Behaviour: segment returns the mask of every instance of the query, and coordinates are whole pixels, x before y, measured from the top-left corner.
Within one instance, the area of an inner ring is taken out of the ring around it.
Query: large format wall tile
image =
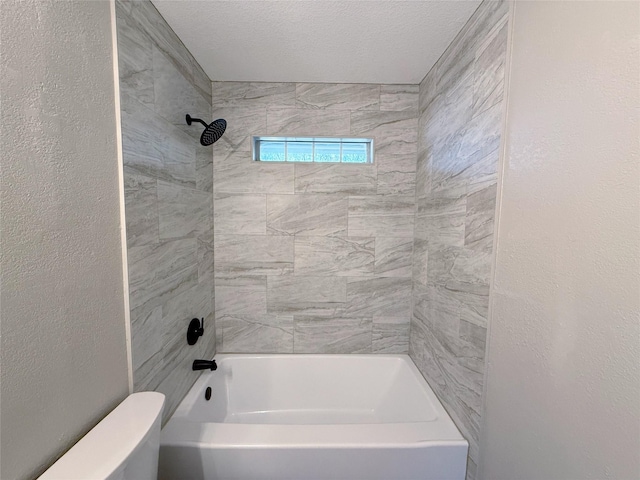
[[[282,314],[287,315],[294,314],[313,315],[327,317],[335,317],[342,311],[347,297],[346,290],[347,279],[343,277],[314,277],[286,275],[282,276],[267,276],[267,311],[271,314]]]
[[[217,320],[218,326],[221,330],[221,351],[237,353],[293,353],[294,330],[293,316],[263,314],[265,315],[224,315]]]
[[[410,278],[412,275],[412,265],[413,239],[404,237],[399,238],[391,237],[377,237],[375,243],[375,275],[386,277],[401,277]]]
[[[293,272],[294,252],[294,237],[283,236],[233,235],[217,234],[214,241],[215,251],[216,271],[225,274],[258,275],[281,275]]]
[[[343,195],[267,195],[267,230],[269,234],[276,235],[345,235],[347,231],[348,198]]]
[[[419,87],[418,85],[380,85],[380,111],[411,111],[417,113],[418,109]]]
[[[349,133],[349,124],[350,116],[349,111],[317,110],[310,110],[290,108],[268,108],[267,113],[267,134],[281,136],[347,136]]]
[[[117,0],[116,4],[125,194],[134,391],[157,390],[166,394],[164,420],[168,418],[199,375],[189,367],[193,358],[210,358],[215,352],[213,212],[213,158],[211,150],[199,146],[200,128],[186,126],[185,113],[209,119],[211,110],[211,82],[151,3],[145,0],[137,1]],[[196,346],[187,347],[183,336],[189,320],[196,317],[205,319],[205,333]]]
[[[226,134],[213,146],[216,295],[219,351],[273,352],[359,352],[402,353],[408,352],[416,179],[417,128],[419,89],[417,85],[293,84],[225,82],[213,82],[213,118],[225,118],[228,123]],[[291,164],[252,161],[252,136],[374,137],[374,164]],[[295,315],[294,335],[290,337],[286,328],[280,329],[279,320]],[[351,298],[347,298],[347,281],[353,281]],[[356,287],[358,278],[374,281]],[[366,305],[370,298],[376,299],[371,308]],[[210,256],[206,244],[200,250]]]
[[[182,187],[163,181],[158,181],[158,202],[159,232],[161,240],[186,237],[197,237],[211,228],[212,216],[212,195],[207,192]]]
[[[212,82],[212,104],[218,106],[247,106],[254,107],[260,105],[268,106],[295,107],[296,83],[240,82]]]
[[[195,187],[195,151],[193,138],[181,131],[130,95],[121,92],[122,145],[124,164],[130,171],[185,186]]]
[[[295,164],[295,193],[340,193],[354,195],[360,195],[375,194],[377,189],[377,177],[380,168],[379,164],[375,165],[354,165],[332,164]]]
[[[127,207],[126,214],[127,242],[128,247],[159,243],[159,222],[157,210],[158,197],[157,194],[157,179],[125,171],[124,185],[125,203]]]
[[[255,162],[251,160],[250,155],[243,152],[235,152],[221,155],[214,154],[214,193],[294,193],[294,164],[269,164],[262,162]]]
[[[417,113],[411,111],[405,112],[374,112],[359,111],[351,113],[351,135],[358,137],[374,137],[376,152],[392,154],[415,154],[417,150]]]
[[[349,235],[358,236],[413,237],[414,229],[414,199],[410,197],[363,196],[363,197],[349,197]]]
[[[390,318],[386,318],[381,320],[377,320],[373,322],[372,335],[372,353],[399,354],[404,354],[408,353],[409,345],[410,323],[409,318],[394,319]]]
[[[390,154],[381,154],[375,156],[375,161],[377,168],[377,195],[397,195],[414,196],[415,192],[417,163],[415,154],[394,155]]]
[[[348,318],[327,318],[308,316],[296,316],[293,317],[295,322],[294,339],[294,353],[321,353],[325,354],[352,353],[371,353],[372,345],[372,318],[362,318],[358,319]]]
[[[266,234],[266,195],[237,194],[219,193],[214,196],[214,231],[219,233],[236,234]]]
[[[350,84],[298,83],[296,86],[296,107],[301,108],[329,109],[348,110],[380,110],[380,86],[368,84]]]
[[[371,276],[374,272],[374,246],[376,239],[369,237],[329,237],[295,236],[295,266],[294,270],[296,275],[325,276]]]
[[[349,277],[346,285],[347,303],[345,310],[345,316],[352,317],[371,317],[375,320],[389,318],[410,318],[411,312],[411,278],[386,278],[382,277],[368,278]]]
[[[420,85],[416,194],[417,204],[413,250],[413,308],[408,353],[434,389],[470,445],[467,474],[468,480],[475,479],[480,433],[486,332],[488,312],[497,183],[497,170],[502,122],[502,107],[507,37],[508,3],[500,1],[484,1]]]

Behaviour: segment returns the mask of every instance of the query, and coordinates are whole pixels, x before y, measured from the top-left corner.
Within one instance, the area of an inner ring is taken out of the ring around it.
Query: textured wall
[[[212,152],[210,148],[201,147],[198,140],[203,128],[185,125],[185,114],[209,120],[211,113],[211,82],[150,2],[145,0],[133,2],[121,1],[116,2],[121,105],[132,342],[134,390],[156,390],[166,394],[165,419],[169,417],[199,374],[190,369],[192,359],[212,357],[215,349],[213,308]],[[193,317],[205,318],[205,333],[196,346],[188,347],[185,337],[187,325]]]
[[[420,121],[419,126],[415,230],[413,272],[413,314],[410,339],[410,355],[433,388],[470,444],[468,478],[474,478],[477,462],[482,396],[496,193],[497,173],[502,117],[508,4],[504,2],[484,2],[420,85]]]
[[[488,480],[635,479],[640,478],[640,201],[640,4],[636,2],[516,2],[515,8],[503,174],[489,348],[485,415],[481,448],[481,478]]]
[[[407,352],[411,306],[411,265],[413,241],[418,86],[378,85],[213,82],[213,117],[228,120],[227,133],[214,147],[214,201],[216,318],[219,350],[226,352],[293,352],[298,353]],[[375,138],[375,165],[268,164],[251,161],[251,135],[357,136]]]
[[[1,447],[2,461],[0,478],[9,480],[34,478],[80,438],[127,395],[128,387],[118,169],[116,145],[116,113],[114,103],[114,72],[110,7],[107,1],[79,2],[24,1],[0,2],[1,146],[1,299]]]

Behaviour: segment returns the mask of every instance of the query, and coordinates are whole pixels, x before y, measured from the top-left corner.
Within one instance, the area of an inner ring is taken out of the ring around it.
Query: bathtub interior
[[[434,421],[438,419],[438,413],[419,374],[409,359],[402,356],[386,356],[300,355],[292,356],[274,355],[268,356],[250,355],[239,358],[228,355],[221,355],[217,357],[219,367],[217,371],[202,375],[173,417],[192,422],[243,424],[316,425],[409,423]],[[211,388],[211,400],[205,400],[205,390]]]

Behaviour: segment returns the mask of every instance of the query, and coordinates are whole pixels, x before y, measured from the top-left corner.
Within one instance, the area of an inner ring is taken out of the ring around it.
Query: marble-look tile
[[[424,77],[419,86],[418,105],[418,109],[421,115],[421,117],[425,110],[431,103],[437,94],[437,69],[435,64],[428,73]]]
[[[219,352],[230,353],[293,353],[294,329],[292,316],[266,315],[225,315],[217,319],[221,332],[222,343]]]
[[[254,135],[265,135],[267,130],[266,126],[267,116],[267,109],[263,106],[231,107],[222,107],[214,103],[213,105],[211,118],[215,120],[221,118],[226,120],[227,126],[223,136],[211,147],[213,152],[214,158],[223,158],[231,152],[249,152],[247,156],[249,159],[252,151],[251,138]]]
[[[465,239],[464,244],[466,248],[488,252],[491,252],[493,247],[493,234],[496,203],[497,185],[494,184],[467,196],[465,224]]]
[[[266,234],[266,195],[237,194],[218,193],[214,195],[214,229],[216,233],[231,234],[249,234],[262,235]]]
[[[426,239],[414,238],[412,268],[412,276],[414,284],[417,284],[426,286],[428,281],[428,242]]]
[[[294,318],[295,327],[294,336],[294,353],[301,353],[344,354],[355,353],[372,353],[372,318],[322,318],[311,316],[296,316]]]
[[[349,136],[349,127],[350,115],[349,111],[327,110],[297,109],[295,108],[268,108],[267,113],[267,134],[281,136]]]
[[[214,264],[214,234],[213,227],[197,237],[197,256],[198,278],[198,282],[201,283],[207,281],[210,283],[213,290]]]
[[[386,318],[381,320],[374,321],[372,332],[372,352],[383,354],[408,354],[409,344],[410,324],[408,316],[407,318],[395,319]]]
[[[411,294],[412,286],[410,278],[383,278],[349,277],[346,286],[347,304],[343,314],[349,318],[371,317],[375,320],[387,318],[409,318],[411,314]]]
[[[502,102],[503,97],[506,54],[506,46],[508,30],[506,21],[502,27],[485,47],[476,53],[476,57],[474,65],[474,101],[473,105],[474,113],[479,113],[496,104]]]
[[[137,23],[131,17],[123,2],[116,2],[116,14],[118,49],[119,82],[121,91],[130,95],[134,95],[137,100],[146,105],[152,105],[154,101],[153,69],[152,56],[152,40],[142,31]]]
[[[395,155],[383,154],[375,156],[375,162],[377,166],[377,195],[401,195],[414,196],[416,183],[416,154]]]
[[[380,85],[380,111],[408,111],[417,112],[418,108],[419,85],[406,85],[401,84],[397,85]]]
[[[226,315],[248,315],[257,316],[267,314],[267,300],[266,277],[262,276],[255,276],[251,278],[245,277],[235,279],[238,284],[232,285],[224,285],[226,279],[216,277],[215,308],[216,321],[220,318]]]
[[[374,243],[377,249],[377,240],[371,237],[331,237],[301,236],[295,235],[295,264],[294,271],[296,275],[319,276],[372,276],[374,269]]]
[[[134,371],[138,370],[155,355],[162,350],[164,337],[161,335],[151,335],[148,333],[163,329],[162,316],[162,306],[158,306],[134,318],[131,318],[131,336],[132,364]]]
[[[157,183],[156,179],[129,172],[125,167],[124,186],[126,218],[127,244],[129,248],[136,246],[159,243]]]
[[[329,109],[348,110],[352,111],[359,110],[380,110],[380,86],[369,84],[336,84],[314,83],[298,83],[296,86],[296,104],[297,108]]]
[[[203,130],[200,124],[188,126],[185,119],[187,113],[193,117],[202,119],[206,122],[210,122],[211,106],[208,100],[203,97],[188,78],[184,76],[166,56],[158,48],[153,47],[154,105],[155,112],[172,124],[177,126],[198,141]]]
[[[267,276],[267,312],[271,314],[297,315],[297,314],[327,317],[337,317],[343,309],[346,299],[347,277],[312,277],[304,276],[285,275],[281,276]]]
[[[213,156],[210,148],[198,146],[196,148],[196,188],[202,191],[213,192]]]
[[[158,199],[159,232],[161,240],[198,236],[211,228],[213,202],[211,193],[182,187],[163,181],[158,181],[157,193]]]
[[[313,235],[317,236],[344,235],[347,231],[348,197],[341,195],[303,194],[305,195],[267,195],[267,232],[272,235]]]
[[[214,241],[215,251],[216,272],[228,274],[250,275],[284,275],[293,272],[294,260],[294,237],[286,236],[244,235],[229,235],[217,234]]]
[[[417,112],[377,112],[357,111],[351,113],[351,135],[357,137],[374,138],[375,153],[402,154],[415,154],[417,150]]]
[[[418,216],[425,217],[427,222],[427,233],[430,244],[434,244],[460,247],[464,246],[465,226],[466,204],[467,199],[465,190],[456,190],[438,192],[431,195],[418,205]]]
[[[296,83],[238,82],[220,82],[214,81],[212,84],[212,104],[219,106],[255,106],[259,105],[268,106],[291,107],[295,107],[295,93]]]
[[[488,154],[487,156],[480,159],[471,164],[465,173],[469,180],[467,186],[467,194],[469,195],[496,184],[498,176],[497,172],[500,153],[498,149]]]
[[[170,297],[190,288],[197,283],[197,266],[196,239],[183,239],[174,241],[163,242],[159,244],[128,248],[128,253],[130,304],[132,311],[144,305],[149,309],[162,304]]]
[[[375,242],[375,270],[374,272],[377,277],[401,277],[410,278],[412,275],[412,269],[413,239],[404,237],[376,237]]]
[[[222,156],[214,155],[214,193],[238,193],[257,194],[266,193],[289,194],[294,192],[294,164],[270,164],[262,162],[256,162],[251,159],[251,154],[247,152],[235,152]]]
[[[124,166],[129,167],[129,171],[188,187],[195,188],[195,152],[196,144],[192,138],[160,117],[152,110],[125,93],[121,91],[122,143]]]
[[[380,166],[370,165],[318,164],[295,164],[295,193],[340,193],[354,195],[362,195],[375,194],[378,187],[376,180]]]
[[[349,201],[349,236],[377,236],[400,237],[413,237],[414,231],[414,197],[399,196],[395,197],[389,196],[350,196]]]
[[[446,288],[450,296],[454,298],[459,302],[460,310],[460,319],[473,324],[483,327],[487,327],[489,302],[489,292],[490,288],[489,284],[477,283],[470,283],[449,281]]]
[[[470,121],[462,137],[459,152],[459,157],[465,160],[466,165],[471,165],[485,157],[491,153],[498,150],[500,146],[500,142],[502,126],[502,104],[498,103],[478,114]]]
[[[192,77],[192,56],[168,24],[150,1],[132,1],[131,16],[140,26],[143,31],[154,41],[154,45],[167,55],[176,66],[186,77]]]
[[[212,83],[210,79],[206,73],[202,68],[198,62],[192,56],[192,81],[194,86],[199,92],[207,101],[211,106],[212,102]]]
[[[161,349],[144,362],[135,368],[133,372],[133,377],[134,391],[155,391],[166,375],[165,371],[166,365],[165,358],[165,354]]]
[[[181,293],[167,300],[162,307],[162,323],[159,335],[163,340],[163,344],[166,345],[176,341],[179,336],[179,340],[183,340],[188,325],[192,318],[197,318],[202,319],[208,317],[213,311],[213,306],[211,302],[211,287],[206,284],[197,284]],[[209,327],[209,325],[205,325],[205,329]]]
[[[432,168],[431,164],[432,160],[432,154],[430,150],[426,148],[423,150],[419,150],[417,157],[416,173],[415,178],[415,195],[417,199],[423,198],[432,192],[431,173]]]

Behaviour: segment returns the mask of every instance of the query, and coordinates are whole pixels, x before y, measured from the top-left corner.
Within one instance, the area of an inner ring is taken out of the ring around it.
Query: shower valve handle
[[[197,318],[193,318],[189,324],[187,334],[187,341],[189,345],[193,345],[197,343],[199,337],[203,335],[204,331],[204,317],[202,321]]]

